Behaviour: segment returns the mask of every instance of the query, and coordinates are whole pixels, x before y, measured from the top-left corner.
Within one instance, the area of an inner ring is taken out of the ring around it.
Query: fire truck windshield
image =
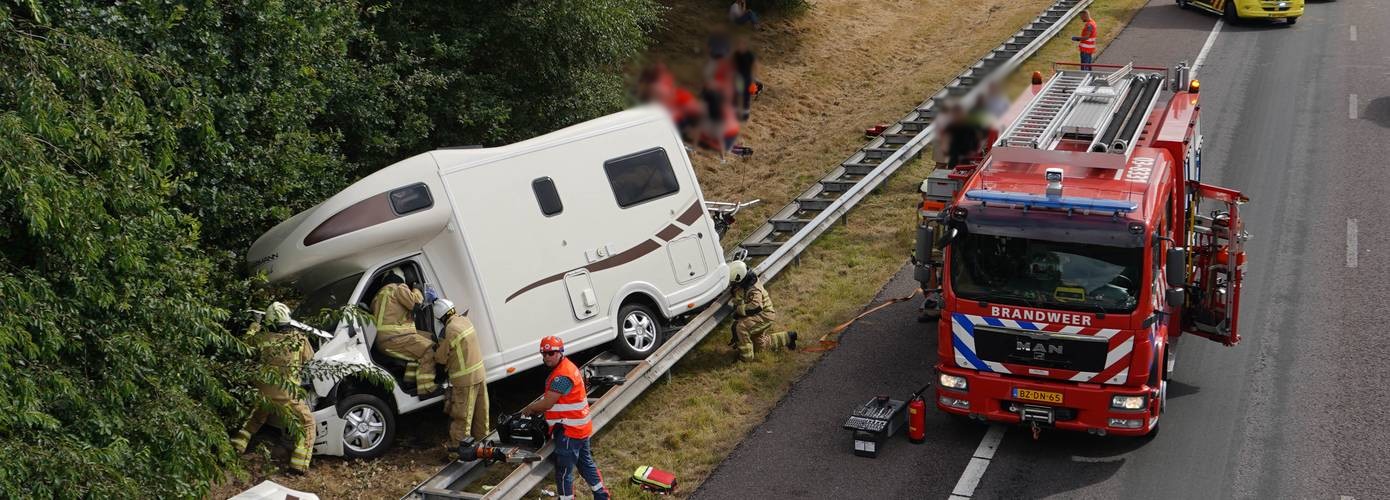
[[[950,280],[953,291],[959,298],[1033,307],[1100,312],[1129,312],[1134,310],[1142,289],[1143,249],[1007,237],[965,232],[953,240],[951,252]]]

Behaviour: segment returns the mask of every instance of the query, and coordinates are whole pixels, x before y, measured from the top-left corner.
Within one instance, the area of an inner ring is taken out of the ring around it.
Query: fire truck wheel
[[[1235,9],[1235,2],[1227,2],[1224,9],[1224,17],[1227,23],[1236,24],[1239,20],[1238,16]]]
[[[1177,0],[1177,5],[1178,3],[1179,8],[1186,9],[1188,6],[1188,2],[1185,0]]]

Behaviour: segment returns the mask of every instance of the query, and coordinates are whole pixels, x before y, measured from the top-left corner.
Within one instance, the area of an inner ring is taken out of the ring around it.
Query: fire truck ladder
[[[1142,126],[1158,99],[1158,91],[1164,78],[1159,74],[1135,74],[1131,64],[1109,72],[1070,70],[1060,71],[1046,83],[1016,120],[1003,132],[992,150],[992,159],[1006,161],[1053,162],[1089,167],[1123,169]]]

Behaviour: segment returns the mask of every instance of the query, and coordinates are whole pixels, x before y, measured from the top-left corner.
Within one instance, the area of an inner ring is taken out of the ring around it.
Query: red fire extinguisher
[[[925,419],[926,405],[921,395],[932,385],[929,383],[911,395],[908,404],[908,436],[911,443],[918,444],[922,444],[925,440]]]

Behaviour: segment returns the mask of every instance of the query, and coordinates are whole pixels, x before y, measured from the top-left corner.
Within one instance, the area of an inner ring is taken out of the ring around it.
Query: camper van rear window
[[[678,192],[679,186],[667,154],[663,148],[656,148],[605,162],[604,167],[619,206],[625,208]]]
[[[544,177],[533,180],[532,187],[538,203],[542,212],[546,216],[551,216],[559,213],[563,210],[563,206],[557,191],[553,180],[548,177]]]
[[[392,208],[398,216],[404,215],[431,207],[433,203],[428,187],[422,183],[418,183],[413,185],[391,191],[389,196]]]

